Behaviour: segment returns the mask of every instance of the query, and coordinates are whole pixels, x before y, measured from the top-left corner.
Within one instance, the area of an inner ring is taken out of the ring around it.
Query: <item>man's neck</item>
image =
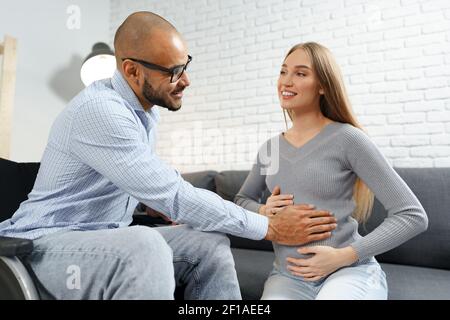
[[[138,96],[135,92],[135,94],[137,97],[144,110],[147,112],[151,110],[150,109],[155,105],[149,103],[145,98]],[[134,93],[134,90],[133,91]]]
[[[122,72],[120,72],[123,78],[126,82],[137,98],[142,107],[146,112],[150,111],[150,110],[154,105],[148,102],[148,100],[137,92],[137,90],[133,84],[129,82],[127,78],[124,76]]]
[[[142,107],[146,112],[150,111],[150,110],[154,105],[149,102],[148,101],[146,98],[141,95],[137,93],[134,87],[127,82],[130,87],[137,98]]]

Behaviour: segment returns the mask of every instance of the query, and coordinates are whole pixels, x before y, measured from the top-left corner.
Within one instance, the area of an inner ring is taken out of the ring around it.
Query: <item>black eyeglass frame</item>
[[[122,58],[122,60],[130,60],[140,64],[145,67],[149,69],[162,71],[167,73],[171,75],[170,82],[171,83],[178,81],[181,77],[187,68],[187,67],[192,60],[192,56],[188,55],[188,61],[183,65],[178,65],[171,68],[168,68],[152,63],[143,60],[132,58]],[[179,68],[183,68],[178,77],[174,80],[173,79],[176,73],[175,70]]]

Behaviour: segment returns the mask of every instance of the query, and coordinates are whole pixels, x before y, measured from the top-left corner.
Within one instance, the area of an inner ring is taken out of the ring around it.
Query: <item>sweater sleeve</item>
[[[427,229],[428,219],[423,207],[408,186],[391,166],[375,145],[363,131],[354,127],[345,135],[344,152],[348,166],[370,189],[388,212],[388,216],[380,225],[367,235],[350,244],[356,251],[360,261],[387,251],[398,246]]]
[[[250,211],[256,212],[258,213],[260,208],[262,205],[260,202],[262,195],[266,188],[265,177],[263,173],[263,168],[259,160],[259,153],[256,161],[241,188],[235,197],[234,202],[238,205]]]

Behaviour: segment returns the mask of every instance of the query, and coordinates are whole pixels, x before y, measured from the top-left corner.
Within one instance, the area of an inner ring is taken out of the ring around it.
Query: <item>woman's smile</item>
[[[297,93],[291,91],[283,90],[285,91],[281,91],[281,96],[283,100],[289,100],[294,98],[297,94]]]

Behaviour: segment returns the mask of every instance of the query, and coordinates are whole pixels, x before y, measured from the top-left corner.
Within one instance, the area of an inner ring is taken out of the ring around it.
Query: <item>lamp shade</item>
[[[93,82],[101,79],[113,77],[112,76],[116,68],[116,64],[115,57],[113,52],[107,44],[102,42],[99,42],[93,45],[92,51],[86,58],[83,63],[81,69],[80,73],[81,79],[85,86],[87,86]]]

